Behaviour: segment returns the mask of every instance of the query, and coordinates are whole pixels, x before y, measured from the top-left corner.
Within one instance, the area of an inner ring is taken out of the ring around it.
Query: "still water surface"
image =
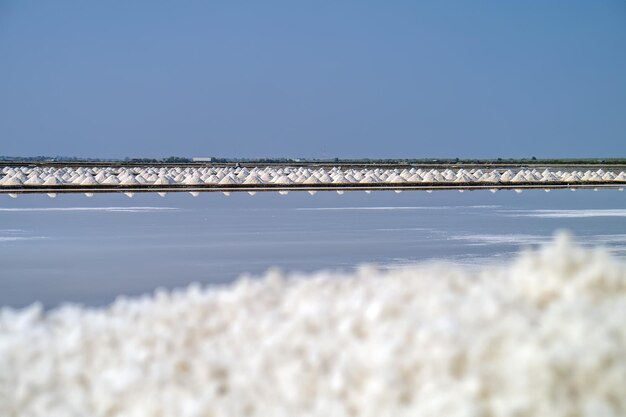
[[[548,240],[557,229],[569,229],[581,243],[606,245],[618,256],[626,256],[626,192],[581,190],[574,192],[563,190],[547,193],[537,190],[517,194],[511,191],[435,192],[373,192],[319,193],[313,197],[300,191],[281,196],[276,193],[236,194],[227,197],[219,193],[207,193],[194,198],[188,194],[169,194],[164,198],[151,194],[137,194],[132,199],[120,194],[103,194],[88,198],[82,195],[59,195],[54,200],[42,195],[24,195],[15,200],[0,194],[0,305],[20,307],[39,301],[50,308],[66,301],[99,306],[111,302],[119,295],[135,295],[152,291],[157,287],[176,288],[193,282],[208,283],[230,282],[244,272],[259,274],[274,266],[290,271],[310,271],[324,268],[349,269],[363,262],[385,265],[395,265],[430,259],[445,259],[460,263],[491,263],[507,261],[522,246],[539,244]]]

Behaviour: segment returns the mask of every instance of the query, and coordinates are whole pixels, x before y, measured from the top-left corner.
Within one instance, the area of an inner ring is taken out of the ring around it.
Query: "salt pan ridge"
[[[251,168],[239,167],[159,167],[155,166],[137,167],[7,167],[0,169],[0,190],[17,188],[32,189],[51,187],[79,186],[139,187],[157,186],[166,187],[174,185],[228,187],[273,185],[314,186],[318,184],[334,185],[338,187],[387,185],[395,187],[446,184],[465,184],[498,185],[569,183],[600,185],[626,185],[626,172],[599,169],[582,171],[573,169],[463,169],[429,169],[414,168],[397,169],[375,168],[309,167],[286,167],[260,166]]]
[[[364,266],[352,274],[321,272],[308,276],[286,276],[273,271],[260,280],[242,279],[230,287],[203,289],[197,286],[130,300],[120,299],[106,309],[65,307],[45,313],[36,305],[20,312],[4,308],[0,314],[0,416],[174,416],[179,417],[222,416],[493,416],[625,416],[626,408],[626,264],[611,258],[606,251],[583,249],[563,237],[541,250],[524,252],[510,266],[470,269],[444,264],[423,264],[390,271]]]

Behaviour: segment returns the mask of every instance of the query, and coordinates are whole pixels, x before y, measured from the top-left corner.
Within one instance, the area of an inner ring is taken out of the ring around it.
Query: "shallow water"
[[[20,307],[40,300],[48,308],[65,302],[100,305],[111,302],[119,295],[134,295],[152,291],[157,287],[181,287],[193,282],[210,283],[230,282],[244,272],[260,274],[274,265],[286,270],[309,271],[324,268],[347,269],[364,262],[385,265],[397,265],[428,259],[444,259],[462,263],[501,262],[511,257],[521,246],[539,244],[548,240],[557,229],[569,229],[581,243],[606,245],[617,255],[626,257],[626,193],[615,190],[537,191],[523,193],[476,191],[402,192],[347,193],[321,192],[313,196],[295,191],[283,197],[277,193],[237,194],[206,193],[195,198],[187,194],[169,194],[164,198],[151,194],[137,194],[131,199],[122,194],[100,194],[88,199],[85,195],[60,194],[53,200],[44,195],[23,195],[16,199],[0,194],[0,305]]]

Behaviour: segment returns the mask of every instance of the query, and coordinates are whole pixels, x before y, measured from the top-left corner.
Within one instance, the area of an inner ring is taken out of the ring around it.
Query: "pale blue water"
[[[534,245],[548,240],[555,230],[568,229],[584,244],[606,244],[617,256],[626,256],[626,191],[563,191],[528,191],[518,195],[511,191],[437,192],[376,192],[369,195],[359,192],[306,194],[293,192],[284,197],[276,193],[242,194],[202,194],[196,198],[186,194],[169,194],[164,198],[151,194],[137,194],[132,199],[120,194],[103,194],[88,198],[82,195],[59,195],[54,200],[42,195],[24,195],[15,200],[0,194],[0,305],[20,307],[39,300],[49,307],[66,302],[101,305],[111,302],[119,295],[135,295],[152,291],[158,287],[174,288],[193,283],[228,283],[244,272],[259,274],[275,265],[285,270],[308,271],[324,268],[347,269],[364,262],[393,265],[428,259],[443,259],[464,263],[502,262],[508,259],[523,245]]]

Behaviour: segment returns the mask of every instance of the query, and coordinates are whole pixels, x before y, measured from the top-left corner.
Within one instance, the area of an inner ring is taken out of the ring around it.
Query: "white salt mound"
[[[525,252],[509,266],[469,269],[443,264],[425,264],[387,271],[364,266],[352,275],[324,272],[304,277],[269,273],[261,280],[242,279],[230,287],[202,289],[196,286],[171,293],[163,292],[133,300],[119,300],[105,310],[65,307],[44,314],[38,306],[19,311],[4,308],[0,314],[0,416],[177,416],[420,416],[424,417],[477,416],[626,416],[626,264],[611,258],[604,250],[582,249],[563,237],[539,251]]]

